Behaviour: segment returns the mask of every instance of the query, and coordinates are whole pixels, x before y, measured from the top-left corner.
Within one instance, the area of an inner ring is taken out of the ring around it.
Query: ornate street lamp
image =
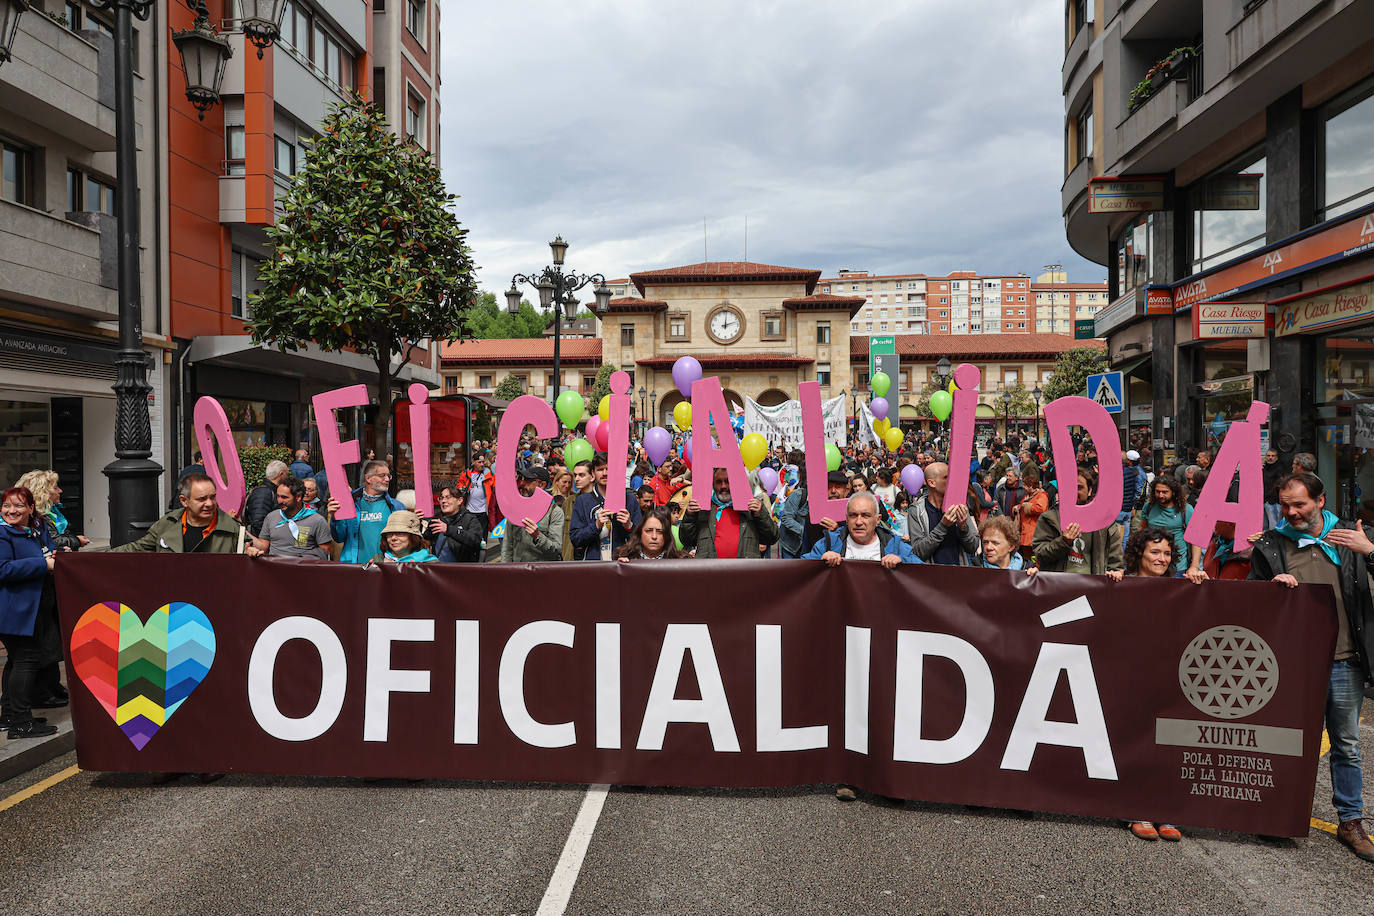
[[[644,428],[641,432],[641,437],[647,428],[647,423],[649,416],[646,410],[647,405],[646,396],[646,388],[642,385],[640,385],[637,392],[640,400],[640,413],[644,421]]]
[[[239,0],[242,15],[239,24],[248,41],[256,47],[258,59],[262,59],[264,49],[279,39],[281,34],[281,23],[286,7],[286,0]]]
[[[200,120],[204,119],[205,112],[219,101],[223,78],[228,59],[232,56],[232,49],[228,41],[217,33],[211,23],[204,0],[198,0],[196,7],[197,16],[191,29],[173,32],[172,39],[181,55],[186,78],[186,97],[198,111]],[[122,6],[131,0],[104,0]],[[145,5],[145,13],[139,18],[146,18],[150,3]],[[259,58],[262,53],[260,44]]]
[[[1043,392],[1037,384],[1031,391],[1031,393],[1035,401],[1036,416],[1035,414],[1035,440],[1040,441],[1040,403]]]
[[[1004,407],[1004,436],[1010,437],[1009,416],[1009,411],[1012,398],[1010,390],[1004,389],[1001,395],[1001,399]]]
[[[523,284],[532,286],[538,290],[541,308],[553,311],[554,343],[553,365],[554,383],[551,399],[556,403],[561,383],[560,360],[561,323],[565,315],[569,321],[575,317],[578,305],[575,292],[593,282],[597,284],[594,290],[595,303],[593,310],[599,319],[608,309],[611,293],[604,276],[600,273],[585,275],[564,271],[563,266],[568,245],[559,234],[550,244],[553,264],[534,274],[517,274],[513,276],[510,289],[505,293],[508,311],[517,311],[520,303],[519,287]]]
[[[655,390],[650,393],[650,416],[654,424],[657,425],[658,419],[656,412],[656,408],[658,397],[656,390]]]
[[[936,370],[941,382],[941,387],[947,387],[949,377],[951,373],[951,361],[946,357],[942,356],[936,365]]]
[[[19,22],[24,12],[30,9],[29,0],[0,0],[0,65],[10,60],[13,43],[16,36]]]

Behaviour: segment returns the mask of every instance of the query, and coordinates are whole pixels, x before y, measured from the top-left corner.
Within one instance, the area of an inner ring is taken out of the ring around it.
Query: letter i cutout
[[[408,409],[410,423],[412,455],[414,470],[414,489],[416,496],[416,510],[419,515],[428,517],[433,514],[433,503],[431,479],[430,418],[431,409],[427,402],[428,390],[424,384],[417,382],[410,385],[408,391],[411,402]]]
[[[970,465],[973,448],[974,430],[981,374],[977,367],[970,364],[961,364],[954,370],[954,378],[957,388],[953,396],[953,410],[951,420],[951,440],[949,468],[946,493],[953,494],[955,503],[962,502],[969,486]]]

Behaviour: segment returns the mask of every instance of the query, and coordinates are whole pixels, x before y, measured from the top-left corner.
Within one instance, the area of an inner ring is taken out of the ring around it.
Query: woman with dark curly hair
[[[1161,475],[1153,482],[1151,490],[1152,497],[1137,517],[1135,529],[1140,530],[1152,527],[1163,529],[1168,533],[1172,550],[1174,571],[1180,572],[1199,568],[1202,550],[1185,543],[1183,536],[1194,509],[1187,503],[1183,488],[1171,475]]]
[[[617,557],[620,562],[635,560],[681,559],[689,556],[674,545],[672,518],[667,507],[655,507],[644,514],[640,522],[632,531]]]

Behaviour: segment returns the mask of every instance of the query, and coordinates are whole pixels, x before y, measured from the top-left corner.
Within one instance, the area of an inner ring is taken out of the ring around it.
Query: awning
[[[1146,363],[1150,361],[1152,355],[1148,354],[1125,363],[1112,371],[1120,371],[1125,376],[1129,376],[1137,369]]]
[[[512,402],[507,400],[498,399],[488,395],[474,394],[469,396],[493,409],[501,411],[505,410]]]
[[[916,420],[920,419],[920,415],[916,406],[908,404],[901,404],[899,412],[899,417],[904,420]]]
[[[207,335],[194,338],[187,355],[188,362],[216,365],[331,384],[375,383],[377,372],[375,364],[369,359],[356,353],[325,351],[314,344],[308,344],[295,352],[281,352],[269,345],[254,345],[247,335]],[[397,383],[421,382],[432,388],[441,386],[439,371],[408,363],[401,371]]]
[[[996,419],[998,415],[997,411],[992,405],[979,403],[976,409],[976,418],[983,419]]]

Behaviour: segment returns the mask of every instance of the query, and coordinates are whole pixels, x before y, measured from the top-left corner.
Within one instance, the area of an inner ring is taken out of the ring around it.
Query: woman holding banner
[[[646,512],[640,522],[631,533],[626,543],[618,553],[618,561],[624,563],[640,560],[681,559],[688,555],[677,548],[673,540],[671,515],[666,507],[655,507]]]

